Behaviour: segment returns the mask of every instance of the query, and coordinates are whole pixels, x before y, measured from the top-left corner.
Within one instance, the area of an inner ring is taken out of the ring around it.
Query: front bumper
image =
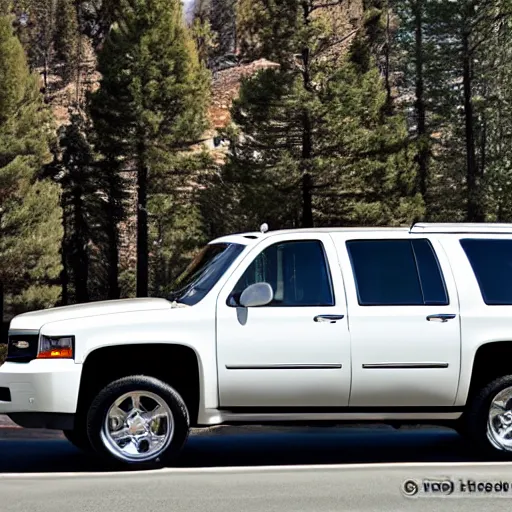
[[[76,413],[82,366],[71,360],[35,360],[28,363],[16,363],[8,362],[0,367],[0,392],[3,388],[4,393],[0,393],[0,414],[33,413],[72,414]]]

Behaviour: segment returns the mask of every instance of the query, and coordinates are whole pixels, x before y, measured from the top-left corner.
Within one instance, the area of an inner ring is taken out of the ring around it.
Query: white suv
[[[0,368],[0,411],[23,427],[61,429],[75,445],[126,465],[171,463],[185,443],[190,428],[232,423],[335,422],[432,423],[452,426],[470,437],[473,445],[507,455],[512,454],[512,225],[418,224],[409,229],[313,229],[248,233],[223,237],[210,243],[178,280],[170,297],[120,300],[64,307],[20,315],[11,321],[7,362]]]

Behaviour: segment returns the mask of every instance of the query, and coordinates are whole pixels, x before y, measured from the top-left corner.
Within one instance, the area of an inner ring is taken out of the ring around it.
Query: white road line
[[[277,472],[292,471],[297,472],[312,471],[370,469],[374,470],[385,469],[399,469],[422,468],[428,471],[434,468],[473,468],[494,467],[498,468],[505,467],[512,468],[512,462],[449,462],[441,463],[433,462],[431,463],[369,463],[336,465],[332,464],[326,465],[254,466],[242,466],[191,468],[167,468],[156,470],[105,472],[100,471],[92,472],[66,472],[54,473],[50,472],[40,473],[0,473],[0,479],[29,479],[33,478],[44,479],[90,477],[120,476],[141,475],[157,475],[190,474],[197,473],[201,474],[216,473],[259,473],[272,471]]]

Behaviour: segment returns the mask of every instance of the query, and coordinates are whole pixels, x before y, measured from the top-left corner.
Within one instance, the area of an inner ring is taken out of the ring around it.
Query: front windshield
[[[234,261],[241,253],[245,249],[244,245],[229,243],[209,244],[198,254],[187,268],[176,280],[173,284],[171,293],[167,299],[188,305],[195,305],[204,298]]]

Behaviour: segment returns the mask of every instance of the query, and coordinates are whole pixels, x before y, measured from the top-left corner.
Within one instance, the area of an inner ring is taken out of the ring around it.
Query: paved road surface
[[[468,478],[512,482],[512,465],[473,460],[458,436],[449,430],[417,430],[395,431],[386,429],[314,430],[287,433],[256,431],[251,429],[227,430],[220,429],[208,435],[192,436],[177,467],[154,472],[109,472],[62,440],[0,439],[0,512],[53,512],[63,510],[78,512],[121,510],[204,512],[243,512],[262,511],[266,512],[383,511],[418,510],[481,511],[483,507],[495,510],[509,510],[512,504],[512,489],[507,498],[476,497],[406,498],[400,489],[405,480],[413,478],[420,482],[426,478],[450,477],[456,480]]]

